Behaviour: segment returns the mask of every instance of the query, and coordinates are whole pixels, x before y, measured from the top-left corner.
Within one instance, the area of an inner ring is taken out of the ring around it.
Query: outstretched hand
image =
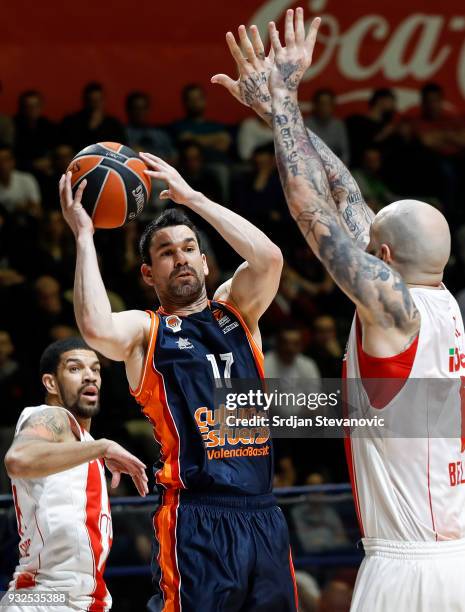
[[[162,190],[160,194],[160,199],[170,199],[174,202],[181,205],[188,205],[193,199],[196,193],[182,177],[176,169],[160,158],[154,155],[147,153],[139,153],[142,159],[150,169],[144,172],[149,176],[167,183],[167,189]]]
[[[104,457],[106,466],[112,474],[111,487],[116,488],[120,482],[121,474],[126,474],[130,475],[140,495],[144,497],[148,492],[148,479],[146,473],[146,466],[140,460],[114,441],[108,441],[108,445]]]
[[[212,83],[222,85],[240,102],[256,111],[258,115],[267,120],[271,115],[271,99],[268,84],[269,75],[273,64],[274,54],[272,50],[266,57],[263,43],[256,25],[250,26],[250,39],[244,24],[238,27],[238,36],[241,47],[237,43],[234,35],[231,31],[226,34],[226,40],[231,54],[236,62],[239,75],[236,80],[224,74],[217,74],[210,79]]]
[[[302,8],[297,8],[295,12],[291,9],[287,10],[285,20],[284,48],[281,44],[278,31],[274,22],[269,22],[269,32],[271,44],[275,55],[275,62],[270,74],[270,91],[278,90],[296,91],[306,71],[311,65],[314,48],[319,27],[321,22],[320,18],[314,18],[306,37],[305,33],[304,14]]]

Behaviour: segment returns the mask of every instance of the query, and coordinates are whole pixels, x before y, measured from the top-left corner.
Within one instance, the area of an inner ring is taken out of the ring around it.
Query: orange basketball
[[[96,228],[114,228],[119,227],[136,218],[142,211],[150,196],[151,188],[150,178],[143,173],[147,168],[145,164],[133,150],[121,144],[109,142],[103,142],[86,147],[75,156],[67,170],[72,172],[72,188],[74,194],[82,181],[86,179],[87,183],[83,193],[82,204],[91,217]]]

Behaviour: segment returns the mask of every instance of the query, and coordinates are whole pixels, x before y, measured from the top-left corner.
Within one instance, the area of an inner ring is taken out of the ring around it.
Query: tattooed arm
[[[322,262],[341,289],[354,301],[363,323],[370,328],[370,340],[376,348],[371,354],[383,357],[397,353],[408,344],[419,329],[419,315],[409,291],[399,274],[383,261],[357,247],[342,228],[341,219],[327,199],[321,197],[320,176],[314,163],[315,150],[308,136],[297,102],[297,87],[305,69],[305,62],[301,61],[302,49],[311,56],[315,42],[319,21],[314,19],[309,35],[306,39],[302,24],[294,29],[292,10],[287,12],[285,33],[286,47],[282,48],[274,23],[270,24],[270,34],[275,55],[275,67],[271,70],[270,83],[272,98],[273,128],[279,172],[290,211],[311,248]]]
[[[319,195],[335,206],[343,221],[342,226],[363,250],[369,242],[369,230],[374,214],[366,204],[355,180],[345,165],[318,136],[306,128],[314,151],[311,157],[311,173],[319,176]],[[239,75],[237,81],[223,74],[212,76],[211,82],[224,86],[236,99],[252,109],[272,128],[272,114],[271,97],[269,91],[269,76],[274,63],[274,54],[273,50],[266,56],[261,38],[256,26],[252,25],[250,29],[251,41],[245,28],[242,24],[238,29],[239,40],[245,56],[236,42],[234,35],[229,31],[226,36],[227,44],[236,63]],[[303,29],[303,9],[297,9],[296,14],[297,29]],[[311,63],[311,56],[307,55],[302,59],[306,62],[303,66],[304,71],[308,69]]]
[[[48,407],[31,415],[23,424],[6,455],[4,461],[8,475],[12,478],[30,479],[44,477],[67,470],[99,458],[104,458],[113,476],[112,485],[116,487],[122,473],[130,474],[140,494],[144,495],[148,492],[145,465],[115,442],[106,439],[78,442],[71,428],[69,417],[65,410],[59,407]]]

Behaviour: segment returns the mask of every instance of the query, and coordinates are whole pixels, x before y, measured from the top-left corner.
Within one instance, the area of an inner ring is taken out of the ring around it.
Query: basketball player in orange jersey
[[[202,216],[244,260],[231,278],[218,288],[212,301],[207,300],[205,281],[208,269],[197,230],[181,210],[168,210],[146,227],[140,242],[143,279],[156,293],[162,306],[155,312],[132,311],[113,314],[99,270],[94,246],[92,221],[81,205],[79,188],[73,200],[69,174],[61,180],[61,200],[64,215],[76,238],[77,254],[74,299],[76,318],[81,332],[90,345],[111,359],[124,361],[131,391],[152,423],[155,436],[161,447],[161,460],[154,474],[162,502],[154,517],[156,548],[153,570],[156,592],[149,605],[150,610],[201,612],[289,612],[298,609],[286,522],[271,493],[273,473],[271,441],[268,428],[245,427],[238,430],[225,427],[224,408],[216,406],[215,389],[220,381],[263,378],[263,360],[258,322],[277,292],[282,266],[282,253],[260,230],[238,215],[191,189],[174,168],[155,156],[142,154],[150,175],[168,184],[160,198],[168,198]]]
[[[423,438],[390,438],[377,431],[346,439],[347,458],[366,556],[359,572],[350,610],[361,612],[433,612],[465,609],[465,460],[465,349],[463,321],[456,301],[441,282],[450,253],[450,230],[442,213],[425,203],[412,200],[396,201],[374,216],[364,202],[357,185],[344,165],[315,135],[306,130],[298,105],[297,89],[311,61],[320,20],[315,18],[306,37],[302,9],[286,12],[283,47],[274,23],[268,24],[273,54],[266,57],[257,28],[252,26],[250,40],[243,25],[238,29],[242,52],[231,33],[227,33],[228,44],[239,69],[239,78],[235,81],[225,75],[216,75],[212,80],[223,85],[243,103],[252,107],[272,125],[280,174],[290,211],[310,246],[336,282],[357,307],[344,361],[349,405],[365,416],[380,415],[399,425],[398,435],[402,435],[402,422],[425,424]],[[426,437],[429,413],[439,404],[444,421],[450,419],[456,428],[447,432],[450,438]],[[413,388],[406,382],[417,379],[446,379],[448,395],[444,395],[444,385],[426,384]],[[376,385],[350,384],[350,379],[357,380],[369,378],[397,379]]]
[[[103,462],[113,474],[112,485],[117,486],[122,473],[130,473],[140,494],[144,496],[148,491],[144,464],[114,441],[104,439],[94,440],[89,432],[92,418],[98,413],[101,380],[99,358],[81,338],[75,337],[55,342],[46,348],[40,360],[40,371],[46,394],[44,405],[24,408],[19,418],[13,443],[5,457],[5,465],[11,479],[20,540],[19,544],[20,558],[3,604],[8,612],[19,612],[26,609],[35,612],[78,610],[101,612],[111,609],[111,597],[104,583],[103,574],[112,541],[111,516]],[[69,599],[66,605],[56,596],[57,592],[68,595]],[[41,593],[51,599],[40,599]],[[16,593],[21,588],[24,595]]]

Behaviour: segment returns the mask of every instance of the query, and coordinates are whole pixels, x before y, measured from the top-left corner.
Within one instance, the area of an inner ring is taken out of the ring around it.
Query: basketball
[[[67,170],[72,172],[71,182],[74,195],[81,182],[86,179],[87,183],[82,196],[82,205],[91,217],[96,228],[104,228],[108,229],[122,226],[136,218],[142,211],[150,196],[151,188],[150,178],[143,173],[148,168],[141,159],[132,149],[118,143],[108,142],[103,142],[88,146],[79,152],[72,160]]]

